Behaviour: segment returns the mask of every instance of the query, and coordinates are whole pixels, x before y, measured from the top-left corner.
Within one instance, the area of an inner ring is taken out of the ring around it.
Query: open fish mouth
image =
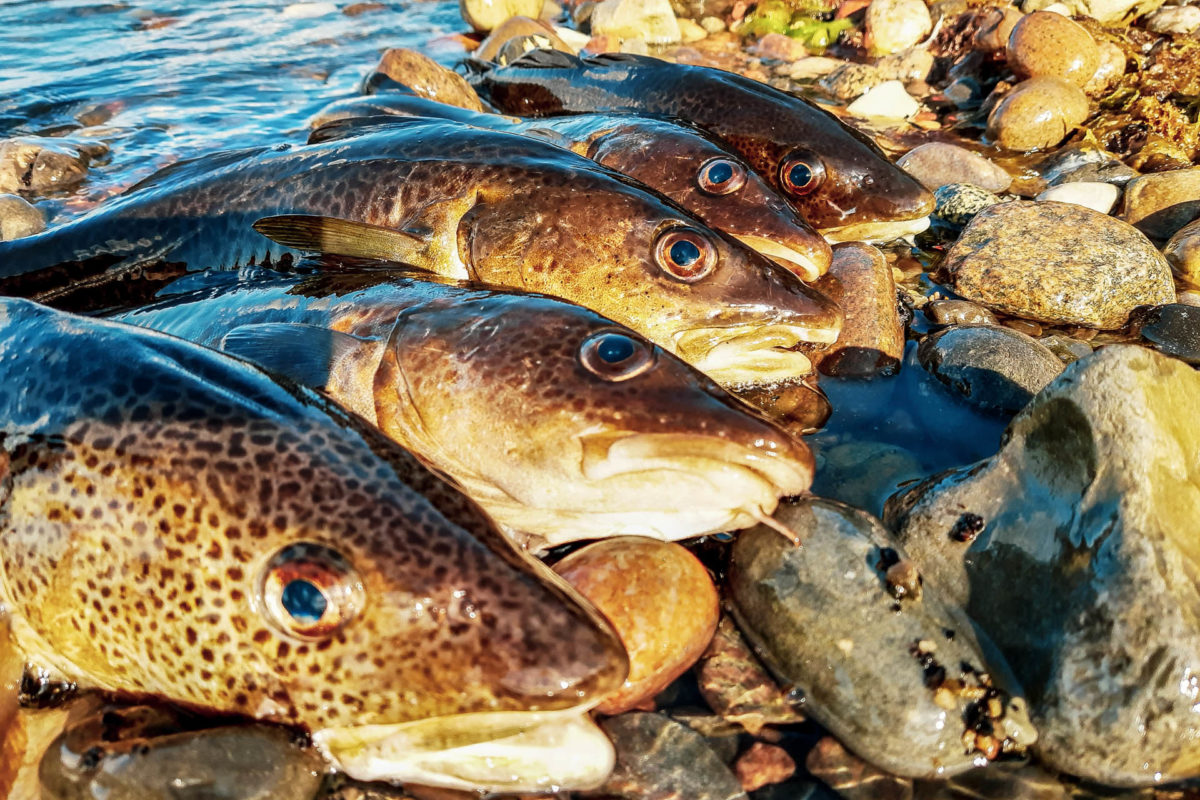
[[[778,323],[777,324],[698,328],[685,331],[675,337],[676,350],[680,357],[723,386],[749,386],[788,381],[810,374],[813,370],[813,363],[801,345],[827,345],[835,342],[840,331],[837,327],[822,328]]]
[[[929,215],[910,219],[860,223],[839,227],[821,229],[821,232],[830,243],[853,242],[884,243],[923,232],[930,226]]]
[[[559,711],[535,712],[483,712],[440,717],[390,725],[368,725],[321,729],[313,734],[313,742],[326,757],[351,778],[364,781],[387,781],[483,792],[541,792],[596,789],[607,779],[616,761],[613,745],[582,707]]]
[[[804,281],[815,281],[829,268],[829,260],[826,256],[823,266],[810,255],[769,238],[745,234],[731,234],[735,239],[783,266]]]

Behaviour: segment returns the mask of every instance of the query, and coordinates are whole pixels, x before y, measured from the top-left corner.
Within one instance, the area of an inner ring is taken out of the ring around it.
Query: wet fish
[[[449,119],[470,125],[546,139],[645,184],[691,212],[709,226],[739,240],[807,280],[815,280],[827,271],[832,257],[830,247],[777,192],[720,141],[698,129],[669,121],[624,115],[582,115],[530,120],[480,113],[410,95],[382,94],[336,102],[319,116],[329,124],[315,130],[310,141],[326,141],[386,122],[380,115]]]
[[[300,249],[402,261],[445,276],[538,291],[582,303],[642,334],[725,384],[788,380],[811,371],[811,360],[796,347],[822,346],[836,339],[842,317],[836,305],[761,255],[707,227],[679,207],[610,170],[547,142],[448,122],[411,119],[343,140],[295,148],[242,151],[175,166],[87,216],[36,236],[0,244],[0,291],[70,306],[133,305],[130,289],[155,291],[187,269],[280,261]],[[250,225],[264,216],[307,215],[257,224],[277,241],[266,239]]]
[[[117,319],[224,349],[307,384],[319,387],[454,480],[491,515],[532,547],[632,533],[675,540],[746,527],[773,511],[779,497],[802,493],[811,485],[812,461],[808,449],[680,360],[594,312],[547,297],[402,278],[378,270],[236,283],[192,293],[121,315]]]
[[[0,303],[0,536],[0,600],[10,615],[15,640],[30,662],[88,688],[162,698],[183,705],[304,727],[328,756],[349,773],[461,787],[542,787],[566,780],[595,784],[611,764],[611,749],[583,712],[624,679],[627,660],[613,631],[568,587],[514,549],[473,502],[376,431],[310,391],[281,386],[244,362],[168,336],[120,324],[72,316],[18,298]],[[549,753],[511,747],[511,737],[562,736],[580,746],[578,762],[547,763]],[[496,771],[486,760],[502,752],[510,769]]]
[[[725,140],[796,207],[804,219],[835,241],[890,237],[924,230],[933,207],[933,196],[914,179],[892,164],[874,143],[827,112],[802,99],[743,76],[711,68],[671,63],[647,56],[608,54],[583,59],[553,50],[535,50],[503,67],[472,61],[466,65],[477,74],[468,77],[481,97],[502,112],[524,116],[544,116],[568,113],[639,113],[684,119]]]

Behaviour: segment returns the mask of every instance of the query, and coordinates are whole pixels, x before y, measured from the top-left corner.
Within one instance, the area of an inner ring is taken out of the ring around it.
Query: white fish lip
[[[930,226],[930,216],[924,216],[912,219],[858,223],[835,228],[822,229],[821,233],[830,243],[853,242],[884,243],[923,232]]]
[[[801,377],[814,371],[809,356],[790,348],[802,343],[830,344],[836,341],[839,330],[834,328],[807,327],[783,323],[707,327],[687,330],[675,336],[675,349],[679,356],[723,386],[736,386],[783,382]]]
[[[322,729],[313,734],[313,741],[323,755],[349,776],[362,781],[391,781],[473,791],[514,793],[596,789],[607,779],[615,763],[615,751],[610,741],[588,716],[586,706],[560,711],[536,712],[477,712],[388,725],[366,725]]]
[[[828,263],[823,269],[808,255],[771,239],[752,235],[732,234],[734,238],[763,255],[780,264],[794,273],[802,280],[807,281],[817,280],[828,268]]]

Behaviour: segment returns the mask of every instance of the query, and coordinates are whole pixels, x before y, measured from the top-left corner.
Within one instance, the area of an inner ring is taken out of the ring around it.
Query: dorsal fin
[[[314,215],[279,215],[260,219],[253,224],[254,229],[271,240],[288,247],[307,252],[326,253],[352,257],[405,262],[419,268],[427,261],[423,251],[427,242],[420,237],[390,228],[350,220]]]
[[[581,67],[585,62],[576,56],[558,50],[547,48],[537,48],[529,51],[509,63],[508,67],[521,68],[564,68],[571,69]]]
[[[331,368],[338,360],[371,341],[320,326],[297,323],[262,323],[240,326],[230,331],[223,337],[219,349],[253,363],[269,371],[283,375],[298,384],[314,388],[322,388],[327,384]]]
[[[627,53],[603,53],[581,60],[582,64],[604,66],[615,64],[634,64],[652,66],[660,66],[670,63],[651,56]]]

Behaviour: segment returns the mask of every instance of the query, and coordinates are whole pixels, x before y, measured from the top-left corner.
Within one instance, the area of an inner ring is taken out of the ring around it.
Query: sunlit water
[[[59,222],[170,162],[219,149],[303,140],[307,120],[328,101],[356,94],[358,85],[387,47],[415,47],[449,65],[462,50],[438,44],[438,38],[463,29],[456,2],[383,2],[384,8],[350,16],[343,13],[353,0],[303,4],[274,0],[137,0],[107,3],[84,0],[0,0],[0,138],[19,134],[62,133],[102,141],[110,147],[109,161],[93,168],[88,180],[69,197],[52,198],[39,204]],[[321,15],[307,18],[296,15],[304,10]]]

